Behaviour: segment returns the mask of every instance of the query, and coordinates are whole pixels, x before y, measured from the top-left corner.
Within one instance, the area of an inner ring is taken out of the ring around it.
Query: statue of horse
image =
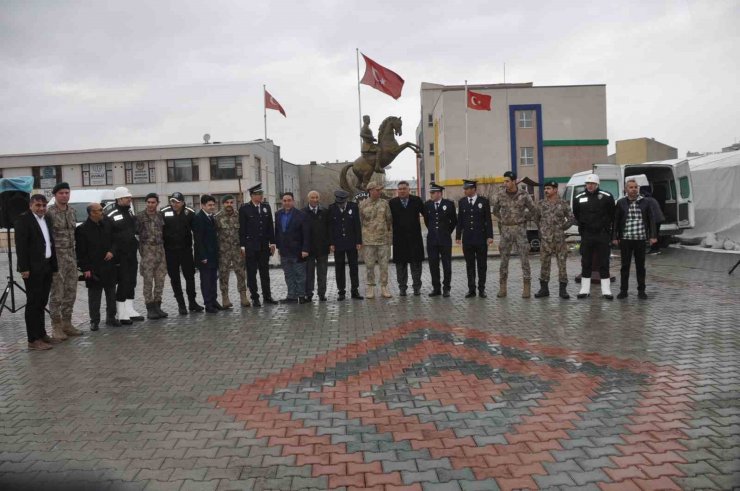
[[[421,150],[419,146],[410,142],[399,144],[394,137],[402,135],[402,121],[400,117],[388,116],[381,124],[378,131],[378,146],[379,150],[376,154],[370,153],[364,153],[351,164],[346,165],[340,172],[340,187],[351,194],[355,194],[357,190],[366,191],[366,187],[375,172],[385,173],[384,169],[405,149],[410,148],[420,155]],[[353,187],[348,180],[347,173],[351,169],[356,179],[357,184]]]

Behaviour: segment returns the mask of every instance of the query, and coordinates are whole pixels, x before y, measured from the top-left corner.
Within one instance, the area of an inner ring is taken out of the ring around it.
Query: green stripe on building
[[[554,181],[558,183],[567,183],[570,179],[569,175],[566,177],[545,177],[544,182]]]
[[[575,146],[604,146],[608,145],[609,141],[608,139],[593,139],[591,140],[585,139],[583,140],[543,140],[542,144],[545,147]]]

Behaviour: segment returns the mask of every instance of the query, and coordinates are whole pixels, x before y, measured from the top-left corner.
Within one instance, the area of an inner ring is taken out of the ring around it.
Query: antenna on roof
[[[210,143],[211,135],[207,133],[203,135],[203,138],[204,144],[208,144]]]

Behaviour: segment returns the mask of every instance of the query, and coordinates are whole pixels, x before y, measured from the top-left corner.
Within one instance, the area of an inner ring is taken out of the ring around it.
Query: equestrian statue
[[[385,173],[385,169],[405,148],[411,148],[419,155],[421,151],[420,147],[410,142],[399,144],[394,137],[402,135],[402,121],[400,117],[390,116],[385,119],[379,127],[377,143],[369,126],[370,122],[369,116],[365,115],[363,119],[363,124],[360,135],[362,139],[361,155],[352,164],[348,164],[340,171],[340,187],[351,194],[356,194],[357,191],[364,192],[374,173]],[[347,175],[350,168],[354,176],[354,184],[350,183]]]

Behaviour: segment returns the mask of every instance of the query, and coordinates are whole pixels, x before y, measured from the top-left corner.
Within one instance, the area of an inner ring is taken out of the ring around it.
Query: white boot
[[[581,288],[577,296],[578,299],[586,298],[590,296],[591,283],[591,278],[586,278],[582,277],[581,280]]]
[[[601,289],[603,298],[610,300],[613,300],[613,296],[611,292],[610,287],[611,280],[609,278],[605,279],[601,279]]]
[[[144,320],[144,317],[136,311],[134,310],[133,305],[133,300],[128,298],[125,302],[125,307],[127,311],[128,315],[131,320],[135,320],[137,321]]]
[[[125,302],[116,301],[116,312],[117,310],[116,316],[117,320],[122,324],[127,325],[131,324],[132,322],[129,315]]]

